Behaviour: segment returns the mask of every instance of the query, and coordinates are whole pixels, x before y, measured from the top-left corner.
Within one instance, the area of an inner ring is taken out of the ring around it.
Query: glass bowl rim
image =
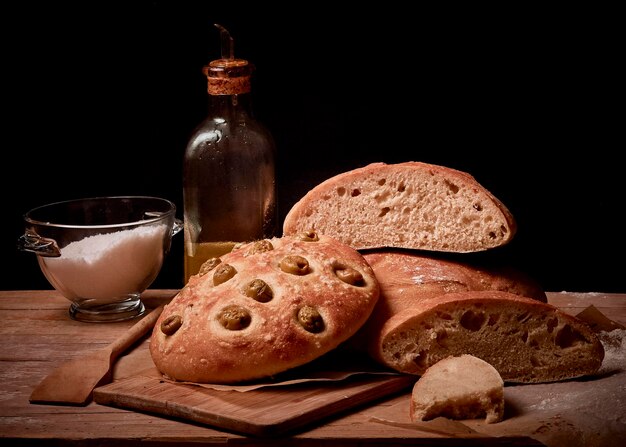
[[[23,218],[26,223],[33,225],[42,226],[71,229],[100,229],[123,228],[142,225],[159,222],[175,215],[176,211],[176,205],[170,200],[161,197],[146,195],[116,195],[114,196],[97,196],[71,199],[53,202],[35,207],[24,213]],[[108,224],[87,225],[73,224],[64,224],[41,220],[33,218],[32,214],[43,210],[49,208],[83,202],[112,200],[119,201],[132,199],[151,200],[160,202],[166,205],[170,209],[161,214],[144,219],[120,223]]]

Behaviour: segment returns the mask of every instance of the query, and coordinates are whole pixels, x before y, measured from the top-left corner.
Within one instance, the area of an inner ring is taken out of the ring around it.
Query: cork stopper
[[[220,30],[221,42],[221,58],[211,62],[203,68],[203,73],[207,76],[208,82],[208,93],[211,95],[233,95],[250,92],[251,88],[250,81],[252,72],[254,68],[252,64],[243,59],[236,59],[234,56],[234,42],[228,31],[222,25],[214,24]]]

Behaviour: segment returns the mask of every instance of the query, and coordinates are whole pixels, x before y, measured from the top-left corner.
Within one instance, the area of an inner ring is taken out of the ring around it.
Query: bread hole
[[[402,213],[405,214],[409,214],[411,212],[411,208],[409,207],[405,207],[402,209]]]
[[[569,325],[565,324],[556,334],[555,341],[556,345],[563,349],[573,347],[585,343],[586,341],[585,337],[579,332],[575,330]]]
[[[478,331],[483,325],[487,317],[481,312],[476,313],[471,310],[467,310],[469,311],[464,312],[460,319],[461,326],[468,330],[473,331]]]
[[[543,364],[540,359],[533,355],[533,356],[530,357],[530,362],[533,367],[539,367],[543,365]]]
[[[447,347],[448,335],[447,331],[444,329],[440,329],[436,331],[436,343],[440,346],[444,348]]]
[[[501,233],[503,236],[507,234],[508,230],[507,229],[503,224],[501,227]]]
[[[384,179],[377,180],[379,181],[377,182],[379,186],[383,186],[386,182],[386,179],[382,178]]]
[[[353,197],[359,196],[361,193],[361,191],[357,188],[356,188],[352,190],[351,195]]]
[[[498,321],[500,317],[500,314],[496,314],[498,313],[494,314],[489,314],[489,316],[487,324],[488,326],[492,326],[496,324]]]
[[[533,339],[528,344],[531,348],[539,350],[540,348],[539,344],[537,340]]]
[[[476,211],[482,211],[483,209],[482,205],[479,203],[475,203],[474,202],[473,207]]]
[[[489,231],[489,235],[488,233],[490,239],[496,239],[496,237],[497,237],[495,232],[491,231],[490,233]]]
[[[399,192],[404,192],[406,188],[405,184],[402,182],[398,185],[397,190]]]
[[[324,194],[322,197],[323,200],[327,201],[331,199],[331,196],[328,194]]]
[[[390,211],[390,207],[383,207],[380,212],[378,217],[383,217]]]
[[[552,333],[554,329],[558,324],[558,319],[556,318],[552,318],[548,320],[546,324],[547,326],[547,331],[548,333]]]
[[[338,187],[337,190],[337,195],[340,196],[340,197],[345,195],[346,193],[346,189],[343,187]]]
[[[519,323],[524,323],[529,320],[532,316],[530,312],[524,312],[516,317]]]
[[[526,343],[528,339],[528,333],[527,331],[523,331],[521,335],[521,338],[524,343]]]
[[[437,315],[440,318],[446,320],[451,320],[454,318],[448,313],[444,313],[438,312]]]
[[[446,180],[445,182],[450,191],[454,194],[458,193],[458,192],[460,188],[455,184],[450,182],[451,181]]]
[[[423,367],[427,366],[428,357],[427,355],[427,351],[423,350],[422,350],[412,359],[413,363],[420,367]]]

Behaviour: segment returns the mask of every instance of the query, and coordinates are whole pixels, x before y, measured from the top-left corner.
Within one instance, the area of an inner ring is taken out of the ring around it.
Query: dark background
[[[291,2],[282,7],[250,6],[237,2],[135,2],[22,3],[18,6],[2,6],[3,137],[0,183],[4,197],[0,245],[3,261],[1,290],[49,288],[32,254],[17,252],[16,241],[23,232],[22,214],[34,207],[58,200],[99,195],[158,195],[176,202],[182,219],[182,157],[188,135],[204,116],[207,106],[206,83],[200,68],[219,55],[219,34],[213,23],[225,25],[235,40],[235,56],[251,60],[257,68],[253,82],[255,115],[273,131],[278,147],[278,185],[280,218],[309,189],[331,175],[376,161],[395,162],[414,160],[449,166],[468,172],[508,206],[518,221],[519,231],[510,246],[464,259],[489,256],[527,271],[551,291],[625,292],[623,255],[626,248],[623,214],[624,196],[622,158],[623,140],[623,46],[618,43],[618,12],[566,5],[558,9],[513,5],[508,9],[442,4],[436,9],[390,1],[337,13],[338,3]],[[172,251],[153,287],[174,288],[182,287],[182,232],[174,238]]]

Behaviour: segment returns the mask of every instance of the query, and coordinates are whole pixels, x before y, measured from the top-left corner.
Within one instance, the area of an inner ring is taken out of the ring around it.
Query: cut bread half
[[[318,232],[335,238],[357,249],[391,247],[446,252],[471,252],[484,251],[510,243],[516,232],[516,222],[505,205],[467,173],[442,166],[418,162],[406,162],[395,164],[375,163],[331,177],[313,188],[292,207],[286,216],[283,226],[283,235],[289,235],[312,229]]]
[[[370,355],[381,363],[400,372],[421,375],[431,366],[446,357],[464,354],[474,355],[493,365],[505,381],[525,383],[551,382],[594,374],[601,366],[604,356],[604,349],[598,337],[587,324],[549,304],[510,293],[497,291],[472,291],[445,294],[434,299],[423,301],[392,316],[377,333],[370,334],[368,349]]]
[[[504,416],[504,382],[495,368],[481,359],[470,355],[465,354],[459,356],[446,358],[430,366],[415,384],[412,390],[410,404],[410,417],[412,421],[426,421],[439,417],[446,417],[452,419],[474,419],[485,417],[485,423],[493,423],[500,422]]]
[[[363,256],[372,268],[380,286],[380,297],[372,314],[365,325],[351,341],[351,345],[356,349],[360,349],[368,343],[363,339],[380,333],[382,326],[394,315],[423,301],[435,299],[444,294],[469,291],[492,290],[503,291],[530,298],[547,303],[547,295],[539,283],[531,277],[518,269],[501,265],[495,266],[480,266],[445,257],[440,254],[430,253],[415,250],[379,249],[374,251],[363,251]]]

